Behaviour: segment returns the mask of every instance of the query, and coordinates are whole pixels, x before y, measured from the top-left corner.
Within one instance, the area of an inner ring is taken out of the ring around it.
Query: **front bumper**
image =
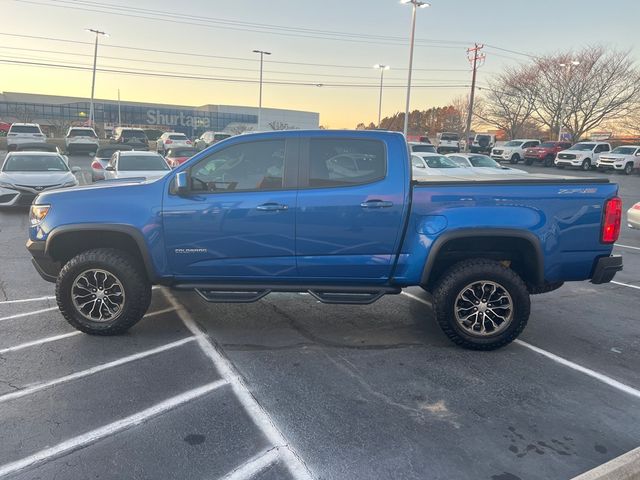
[[[55,283],[59,272],[62,268],[59,262],[57,262],[50,258],[45,252],[45,241],[37,241],[27,240],[26,247],[32,256],[32,262],[37,271],[44,280],[50,282]]]
[[[591,283],[596,284],[608,283],[612,280],[617,272],[622,270],[623,268],[622,256],[618,255],[612,255],[607,257],[601,257],[596,260],[591,280]]]
[[[557,166],[574,166],[578,167],[582,165],[582,159],[575,159],[571,160],[567,159],[556,159],[553,163]]]
[[[37,195],[36,193],[15,189],[0,188],[0,207],[25,207],[30,206]]]

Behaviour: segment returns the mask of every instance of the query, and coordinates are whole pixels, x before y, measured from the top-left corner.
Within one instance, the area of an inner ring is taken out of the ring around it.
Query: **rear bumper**
[[[49,257],[45,252],[45,241],[36,241],[28,240],[26,246],[27,250],[32,254],[32,262],[36,270],[45,281],[55,283],[59,272],[61,269],[61,265]]]
[[[608,283],[612,280],[617,272],[622,270],[623,268],[622,256],[618,255],[613,255],[608,257],[601,257],[596,261],[591,280],[591,283],[596,284]]]

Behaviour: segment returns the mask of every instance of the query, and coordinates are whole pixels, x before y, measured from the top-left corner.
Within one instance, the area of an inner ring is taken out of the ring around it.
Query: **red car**
[[[165,157],[167,161],[171,168],[175,168],[183,163],[197,153],[198,153],[198,149],[191,147],[175,147],[167,150]]]
[[[553,166],[554,161],[557,153],[563,150],[565,150],[571,147],[573,143],[567,142],[548,141],[550,142],[545,142],[536,147],[529,148],[525,151],[524,158],[526,165],[531,165],[535,162],[544,162],[544,166],[547,167]]]

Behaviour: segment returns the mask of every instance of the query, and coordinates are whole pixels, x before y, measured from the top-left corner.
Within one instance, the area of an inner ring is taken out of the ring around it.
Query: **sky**
[[[122,100],[187,105],[221,104],[257,106],[259,61],[254,49],[269,51],[264,67],[263,106],[319,112],[321,124],[330,128],[353,128],[360,122],[377,122],[380,72],[372,67],[379,63],[392,67],[385,74],[382,116],[405,110],[411,7],[396,0],[270,0],[266,1],[176,0],[0,0],[3,21],[0,30],[0,91],[7,91],[90,97],[91,71],[25,65],[6,62],[25,62],[92,67],[93,37],[85,28],[97,28],[110,34],[99,39],[98,68],[152,74],[144,75],[97,72],[95,98],[116,99],[120,88]],[[477,74],[480,86],[505,67],[527,61],[528,56],[582,48],[597,44],[628,51],[640,62],[640,30],[623,19],[640,19],[640,0],[613,0],[609,2],[582,0],[431,0],[431,8],[418,9],[411,109],[421,109],[448,104],[453,98],[468,94],[471,76],[466,49],[476,42],[485,44],[486,61]],[[11,36],[15,34],[65,40],[69,42]],[[206,79],[169,78],[165,75],[200,76]]]

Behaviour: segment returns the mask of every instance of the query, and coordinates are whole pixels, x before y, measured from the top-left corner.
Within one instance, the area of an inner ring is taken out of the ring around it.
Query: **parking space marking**
[[[514,343],[518,344],[550,359],[558,363],[587,375],[600,381],[610,386],[640,399],[640,390],[634,388],[605,375],[577,364],[557,355],[523,341],[516,339]],[[431,304],[425,300],[403,291],[402,294],[431,307]]]
[[[11,300],[0,301],[0,305],[5,304],[10,304],[21,303],[30,302],[43,301],[48,300],[55,299],[55,296],[45,296],[41,297],[29,298],[25,299]]]
[[[242,480],[251,478],[279,460],[279,453],[278,448],[275,447],[255,456],[220,479],[223,480]]]
[[[44,313],[50,311],[56,310],[58,309],[57,305],[56,307],[52,307],[44,309],[37,310],[35,311],[17,314],[1,318],[0,317],[0,321],[3,321],[35,315],[40,313]]]
[[[198,336],[190,336],[180,340],[151,349],[131,355],[81,371],[52,380],[32,385],[0,396],[0,403],[26,396],[50,387],[92,375],[99,372],[135,361],[172,349],[176,348],[195,340]]]
[[[640,247],[629,246],[627,245],[617,244],[613,244],[618,247],[632,249],[636,250],[640,250]]]
[[[46,448],[17,461],[0,466],[0,477],[8,475],[34,465],[60,456],[87,446],[100,440],[142,423],[152,418],[167,412],[181,405],[199,398],[227,384],[225,380],[218,380],[180,394],[163,401],[153,406],[120,420],[116,421],[60,443],[52,447]]]
[[[228,359],[219,351],[217,347],[199,327],[191,315],[180,303],[170,291],[163,287],[162,291],[169,302],[176,310],[177,314],[189,331],[195,335],[198,344],[202,350],[211,360],[220,375],[230,384],[236,397],[256,426],[274,447],[278,447],[281,459],[294,478],[301,479],[313,479],[313,476],[304,462],[287,440],[275,423],[253,395],[238,372]]]
[[[624,283],[612,280],[610,283],[631,288],[640,290],[640,286],[637,286]]]
[[[73,331],[73,332],[47,337],[32,341],[17,345],[12,347],[8,347],[0,350],[0,354],[17,351],[27,348],[60,340],[74,336],[84,333],[80,331]],[[159,315],[166,313],[172,312],[175,310],[172,306],[164,309],[148,313],[143,317],[146,318]]]

